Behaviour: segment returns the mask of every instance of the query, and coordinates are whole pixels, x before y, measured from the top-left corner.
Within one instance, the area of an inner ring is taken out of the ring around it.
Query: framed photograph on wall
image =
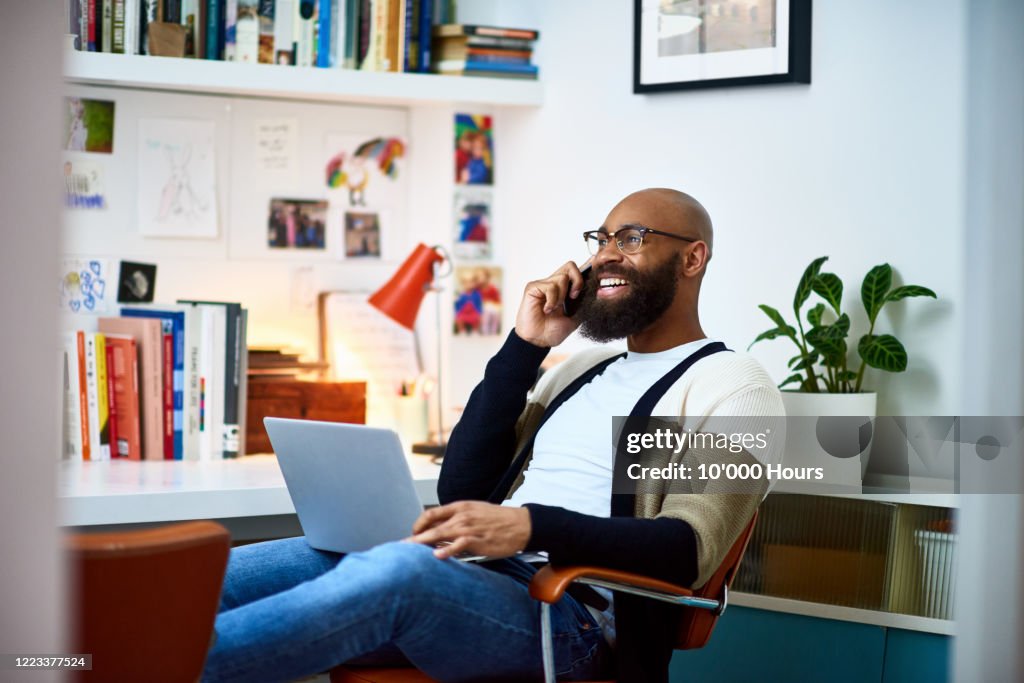
[[[811,83],[811,0],[634,0],[634,93],[650,93],[677,90],[775,83]]]

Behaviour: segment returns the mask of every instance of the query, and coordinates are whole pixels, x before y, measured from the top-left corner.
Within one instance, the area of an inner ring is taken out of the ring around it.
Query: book
[[[111,460],[110,420],[109,391],[106,360],[106,342],[104,333],[93,333],[95,358],[94,363],[96,400],[100,459],[105,460]]]
[[[88,24],[87,43],[87,50],[91,52],[97,51],[97,37],[98,33],[97,22],[97,2],[102,2],[102,0],[87,0],[87,20]]]
[[[219,459],[223,457],[222,441],[224,401],[223,396],[225,375],[226,343],[226,320],[227,310],[223,305],[189,304],[199,313],[201,320],[201,335],[198,354],[199,360],[199,460]]]
[[[111,458],[119,457],[118,452],[117,407],[115,399],[113,369],[114,364],[113,351],[109,335],[104,335],[105,357],[104,387],[106,392],[108,441]]]
[[[315,55],[315,28],[317,13],[317,0],[295,0],[294,4],[295,10],[293,18],[294,42],[295,46],[294,65],[302,67],[310,67],[314,65]]]
[[[138,460],[142,459],[142,436],[140,414],[139,351],[137,342],[133,336],[110,333],[106,335],[108,354],[108,375],[111,380],[113,403],[116,407],[112,419],[113,430],[112,435],[113,456],[117,457]]]
[[[164,459],[164,437],[165,431],[163,409],[163,345],[162,322],[157,319],[113,317],[99,318],[98,325],[100,330],[107,334],[128,336],[135,341],[138,358],[137,366],[138,408],[141,455],[143,459]]]
[[[532,56],[532,49],[524,49],[504,47],[480,46],[469,44],[464,41],[458,43],[450,41],[443,41],[435,50],[435,55],[438,60],[469,59],[484,56],[514,59],[528,63]]]
[[[163,12],[162,21],[169,23],[181,24],[181,4],[182,0],[161,0],[161,5]]]
[[[524,40],[537,40],[540,32],[530,29],[508,28],[488,26],[459,24],[443,24],[433,27],[433,35],[441,37],[456,36],[480,36],[523,39]]]
[[[140,7],[140,22],[139,27],[140,33],[139,54],[149,55],[148,24],[160,20],[160,5],[159,0],[139,0],[141,4]]]
[[[318,0],[315,67],[324,68],[331,67],[331,53],[336,39],[332,34],[337,28],[338,17],[331,6],[336,4],[336,0]]]
[[[294,27],[294,13],[293,0],[277,0],[276,6],[272,0],[262,0],[260,7],[260,62],[292,65],[295,64]]]
[[[78,385],[79,395],[79,411],[82,428],[82,459],[87,461],[92,459],[92,436],[89,419],[86,358],[85,331],[79,330],[76,334],[76,345],[79,379]]]
[[[222,0],[224,7],[224,13],[225,17],[224,26],[224,42],[223,59],[226,61],[236,61],[237,57],[237,22],[239,10],[240,0]]]
[[[402,13],[403,0],[387,0],[387,19],[384,37],[384,65],[381,70],[386,71],[400,71],[402,67],[401,48],[401,35],[404,28],[404,17]]]
[[[63,384],[64,392],[62,429],[63,433],[63,457],[72,460],[86,460],[83,450],[84,444],[88,444],[87,408],[83,400],[83,387],[79,382],[85,368],[81,366],[79,352],[79,332],[75,331],[64,334],[63,361]]]
[[[462,60],[442,60],[435,63],[435,70],[440,73],[452,75],[485,75],[490,76],[495,75],[499,76],[510,75],[536,78],[538,71],[538,66],[530,64],[515,64],[496,62],[481,62]]]
[[[240,391],[244,383],[241,374],[244,367],[244,349],[241,345],[246,338],[245,321],[240,303],[185,300],[178,300],[182,304],[196,304],[215,305],[223,307],[226,313],[225,322],[226,329],[225,340],[225,363],[223,383],[223,421],[220,440],[223,457],[228,458],[238,457],[239,452],[239,443],[240,425],[244,420],[244,413],[240,413]]]
[[[355,0],[360,3],[358,12],[359,20],[359,26],[355,68],[368,70],[366,63],[369,53],[374,12],[372,0]]]
[[[417,70],[424,73],[429,72],[431,60],[432,41],[431,37],[432,17],[432,0],[417,0],[419,3],[419,21],[417,51],[418,51],[417,62]]]
[[[206,59],[215,60],[223,59],[224,46],[225,0],[208,0],[206,22],[206,46],[205,51]]]
[[[98,395],[96,333],[85,332],[85,382],[87,406],[86,415],[88,421],[89,443],[89,460],[99,461],[104,459],[100,443],[99,399]]]
[[[258,4],[257,0],[238,0],[237,15],[235,26],[235,52],[234,59],[240,62],[253,63],[259,63],[260,39]]]
[[[194,37],[194,57],[198,59],[206,59],[206,40],[208,5],[208,0],[198,0],[198,4],[196,16],[196,23]]]
[[[360,13],[361,0],[344,0],[345,10],[344,37],[344,47],[343,54],[337,55],[342,68],[353,69],[357,68],[357,55],[359,44],[360,22],[361,22]]]
[[[525,39],[470,35],[472,36],[433,37],[432,42],[434,50],[443,50],[455,47],[507,48],[517,50],[527,50],[532,52],[534,41]]]
[[[131,0],[113,0],[112,17],[111,50],[114,53],[123,54],[125,51],[125,17],[126,3]]]

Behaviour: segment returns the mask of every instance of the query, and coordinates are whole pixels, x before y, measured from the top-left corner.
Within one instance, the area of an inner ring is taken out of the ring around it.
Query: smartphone
[[[563,312],[568,317],[573,317],[578,310],[584,295],[584,290],[582,287],[580,293],[574,300],[567,295],[563,303]],[[589,262],[580,269],[580,272],[583,277],[585,284],[591,273],[592,267]]]

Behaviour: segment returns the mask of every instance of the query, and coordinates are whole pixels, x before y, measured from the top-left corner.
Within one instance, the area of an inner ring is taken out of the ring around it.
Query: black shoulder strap
[[[621,353],[602,361],[579,376],[558,394],[547,406],[539,423],[511,464],[489,498],[489,502],[500,504],[504,500],[521,471],[532,450],[536,436],[541,427],[562,404],[593,379],[601,374],[611,364],[627,354]]]
[[[657,404],[673,384],[697,362],[711,355],[730,350],[721,342],[713,342],[702,347],[683,360],[650,387],[636,403],[620,432],[614,459],[614,481],[620,481],[625,468],[630,464],[630,460],[622,455],[627,454],[624,441],[628,434],[645,430],[648,424],[648,420]],[[633,517],[635,502],[635,494],[612,494],[611,517]]]

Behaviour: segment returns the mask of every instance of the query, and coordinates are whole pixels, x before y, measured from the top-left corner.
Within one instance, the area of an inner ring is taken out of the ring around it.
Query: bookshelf
[[[537,107],[543,103],[543,89],[540,81],[408,73],[367,72],[345,69],[308,68],[162,57],[140,56],[84,52],[69,49],[65,52],[64,79],[69,83],[193,94],[202,93],[243,97],[398,106],[449,104],[484,105],[516,107]]]

